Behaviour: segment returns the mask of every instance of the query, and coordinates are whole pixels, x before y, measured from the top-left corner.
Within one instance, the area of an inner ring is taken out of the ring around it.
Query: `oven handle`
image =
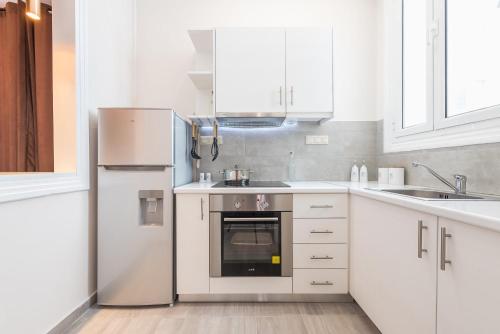
[[[224,222],[249,222],[253,221],[264,222],[275,222],[279,221],[279,218],[277,217],[256,217],[252,218],[224,218]]]

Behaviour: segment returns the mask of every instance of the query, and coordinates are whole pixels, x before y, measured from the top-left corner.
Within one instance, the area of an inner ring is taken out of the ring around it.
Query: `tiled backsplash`
[[[295,172],[291,180],[348,180],[350,176],[350,169],[354,160],[360,161],[365,160],[370,172],[370,179],[376,179],[376,147],[377,129],[376,122],[328,122],[321,125],[313,123],[304,123],[272,129],[241,129],[221,128],[219,133],[223,138],[219,157],[215,162],[211,162],[210,145],[202,145],[201,152],[202,158],[200,172],[211,172],[214,180],[220,180],[221,176],[218,172],[225,168],[230,168],[237,164],[241,167],[253,170],[252,179],[257,180],[290,180],[289,171],[290,152],[294,152],[293,164]],[[306,145],[306,135],[329,135],[329,145]],[[211,128],[202,129],[202,135],[211,135]]]
[[[450,189],[435,178],[422,168],[416,168],[411,166],[412,161],[416,161],[427,164],[434,169],[441,175],[445,177],[451,181],[454,174],[460,174],[468,176],[468,182],[467,187],[468,191],[495,194],[500,194],[500,143],[488,144],[414,151],[397,153],[392,153],[384,154],[382,145],[377,145],[377,164],[381,167],[405,167],[406,171],[406,184],[417,185],[449,190]],[[378,142],[382,143],[383,139],[383,121],[379,121],[377,126],[378,130]]]
[[[377,167],[406,167],[406,184],[434,187],[445,189],[447,188],[423,169],[411,167],[411,161],[417,161],[428,164],[441,174],[450,179],[453,174],[465,174],[468,178],[468,191],[500,194],[500,144],[490,144],[383,154],[383,121],[377,122],[328,122],[322,125],[306,123],[274,129],[238,129],[222,128],[219,133],[223,138],[223,143],[220,148],[220,156],[215,162],[211,162],[210,145],[202,145],[201,172],[211,172],[214,180],[220,180],[221,176],[218,172],[225,168],[230,168],[237,164],[241,167],[253,170],[252,180],[290,180],[288,167],[290,158],[289,152],[294,151],[294,175],[291,180],[307,181],[318,180],[333,180],[344,181],[350,179],[350,169],[355,159],[359,164],[365,159],[369,172],[369,180],[377,180]],[[329,135],[329,145],[306,145],[306,135]],[[204,128],[201,134],[206,136],[211,135],[211,128]]]

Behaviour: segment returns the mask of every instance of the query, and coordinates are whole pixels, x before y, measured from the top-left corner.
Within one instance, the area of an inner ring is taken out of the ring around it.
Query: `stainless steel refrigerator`
[[[189,151],[190,125],[185,122],[170,109],[105,108],[98,111],[98,283],[97,300],[99,305],[148,305],[171,304],[174,298],[173,287],[173,188],[191,181],[192,175]]]

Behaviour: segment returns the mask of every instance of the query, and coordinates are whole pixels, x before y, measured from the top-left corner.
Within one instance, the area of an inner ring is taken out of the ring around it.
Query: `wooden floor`
[[[164,307],[132,308],[104,308],[94,307],[87,311],[73,326],[70,334],[125,333],[143,334],[152,333],[173,333],[177,334],[198,333],[224,334],[229,333],[253,333],[277,333],[290,334],[301,333],[317,334],[322,333],[349,334],[353,333],[360,334],[380,333],[359,307],[352,303],[177,303],[174,308]]]

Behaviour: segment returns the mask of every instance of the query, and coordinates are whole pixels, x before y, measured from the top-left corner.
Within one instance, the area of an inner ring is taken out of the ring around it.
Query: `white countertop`
[[[380,185],[376,182],[370,182],[367,184],[348,182],[322,181],[313,181],[309,182],[285,182],[292,187],[285,188],[210,188],[216,183],[192,183],[173,189],[176,194],[190,193],[193,194],[200,193],[219,194],[242,193],[349,193],[373,199],[419,211],[485,228],[498,232],[500,232],[500,201],[466,201],[462,200],[432,201],[417,199],[405,196],[377,191],[372,189],[385,189],[420,188],[413,186],[400,186]]]
[[[178,194],[187,193],[205,193],[214,194],[255,193],[348,193],[348,186],[338,185],[328,182],[313,181],[311,182],[284,182],[291,187],[238,187],[216,188],[210,188],[216,183],[192,183],[182,186],[174,188],[174,193]]]

